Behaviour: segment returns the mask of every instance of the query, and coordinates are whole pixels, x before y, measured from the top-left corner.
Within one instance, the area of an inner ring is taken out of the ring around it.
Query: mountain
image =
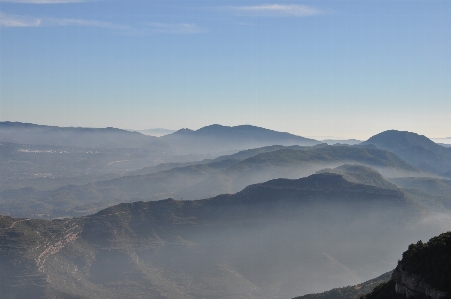
[[[24,188],[12,190],[6,190],[0,193],[0,207],[1,213],[18,217],[42,217],[46,218],[71,217],[90,214],[117,203],[140,199],[155,200],[166,198],[178,191],[206,179],[211,174],[227,167],[236,162],[235,160],[226,160],[218,162],[180,167],[147,175],[128,176],[76,186],[70,185],[48,191],[40,191],[33,188]]]
[[[357,285],[338,288],[333,289],[322,293],[313,294],[309,294],[302,296],[297,297],[293,299],[357,299],[361,296],[371,292],[377,286],[390,280],[393,271],[390,271],[383,274],[378,277],[362,283]]]
[[[415,244],[411,244],[404,253],[396,268],[393,272],[391,279],[387,282],[381,284],[370,293],[360,298],[363,299],[377,299],[406,298],[413,297],[423,299],[441,299],[451,298],[451,231],[432,238],[426,243],[419,241]]]
[[[154,129],[138,130],[129,130],[131,131],[135,131],[143,134],[146,135],[152,136],[159,137],[170,134],[176,132],[176,130],[172,130],[161,128],[152,128]]]
[[[205,159],[200,161],[196,161],[175,163],[162,163],[158,165],[150,167],[146,167],[138,170],[126,173],[126,175],[142,175],[156,173],[156,172],[168,170],[180,167],[184,167],[193,165],[213,163],[225,160],[232,160],[241,161],[256,155],[260,153],[264,153],[282,149],[308,150],[312,149],[310,147],[292,146],[273,145],[259,148],[248,149],[232,154],[219,156],[219,157],[211,159]],[[322,144],[317,146],[323,146]]]
[[[1,176],[0,192],[9,189],[29,187],[45,190],[54,189],[71,184],[79,185],[122,176],[147,166],[152,166],[166,162],[184,162],[209,157],[211,160],[212,155],[174,155],[167,152],[157,152],[151,149],[139,148],[89,148],[70,146],[41,145],[19,144],[7,142],[0,142],[0,168]]]
[[[137,132],[132,132],[114,128],[97,128],[63,127],[39,125],[27,123],[13,122],[0,122],[0,140],[3,142],[9,142],[22,144],[63,146],[93,148],[145,148],[163,152],[170,149],[155,137],[147,136]]]
[[[324,168],[337,166],[348,163],[364,165],[368,165],[385,174],[400,175],[417,173],[418,169],[406,163],[390,152],[377,149],[343,146],[333,146],[320,145],[313,147],[292,147],[274,146],[245,151],[196,164],[189,163],[185,166],[170,168],[172,164],[165,164],[160,167],[144,169],[148,174],[133,175],[77,186],[71,185],[48,191],[29,190],[6,190],[0,193],[0,213],[18,217],[41,217],[48,218],[81,216],[93,213],[108,206],[122,202],[141,200],[157,200],[170,197],[175,198],[192,199],[212,197],[224,193],[235,193],[250,185],[281,177],[290,178],[304,177]],[[384,181],[385,186],[379,185],[385,188],[392,188],[390,183]],[[368,181],[376,179],[368,177]],[[366,183],[362,180],[355,182]]]
[[[427,137],[414,133],[403,131],[389,130],[373,136],[361,144],[371,144],[381,149],[389,150],[397,155],[407,162],[428,171],[434,172],[439,174],[443,174],[451,170],[451,148],[444,147],[435,143]]]
[[[358,165],[345,164],[338,167],[332,169],[328,168],[321,170],[315,173],[334,173],[342,175],[345,179],[351,182],[374,186],[386,189],[391,189],[396,190],[398,189],[396,185],[386,180],[380,173],[373,169],[369,167]]]
[[[259,127],[248,125],[244,125],[229,127],[216,124],[201,128],[195,131],[188,129],[182,129],[168,135],[162,136],[161,139],[170,143],[178,153],[187,153],[224,152],[232,150],[241,150],[273,145],[294,145],[311,146],[321,143],[315,140],[283,132],[279,132]]]
[[[233,195],[222,195],[209,199],[189,201],[167,200],[145,202],[123,203],[86,217],[55,220],[18,219],[0,216],[0,283],[3,298],[188,298],[291,298],[297,295],[318,292],[343,285],[356,284],[384,271],[387,267],[392,269],[395,264],[383,264],[387,260],[396,260],[403,247],[420,237],[436,232],[442,227],[421,220],[429,214],[407,199],[399,191],[348,182],[339,174],[322,173],[296,180],[278,179],[250,186]]]
[[[441,179],[430,177],[401,177],[388,179],[397,185],[406,194],[415,201],[420,204],[438,212],[446,210],[446,209],[451,210],[451,180]]]
[[[283,177],[292,178],[305,176],[324,168],[332,167],[336,167],[343,164],[356,164],[369,166],[377,170],[384,175],[389,177],[404,176],[408,174],[417,174],[419,169],[408,164],[397,156],[387,151],[376,149],[360,147],[342,146],[317,146],[309,150],[304,150],[282,149],[275,151],[259,154],[244,160],[225,171],[229,176],[233,176],[238,187],[241,181],[250,184],[250,180],[254,180],[258,179],[262,181],[276,177]]]
[[[355,145],[362,143],[362,141],[361,140],[351,139],[324,139],[326,140],[321,140],[321,142],[326,143],[330,145],[340,144]]]

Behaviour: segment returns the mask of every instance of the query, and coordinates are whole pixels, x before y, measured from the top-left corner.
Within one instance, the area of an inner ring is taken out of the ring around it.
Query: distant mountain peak
[[[405,131],[392,130],[388,130],[373,136],[362,144],[373,144],[379,147],[380,146],[385,147],[391,146],[395,146],[405,148],[415,146],[423,146],[427,147],[436,146],[438,145],[425,136],[413,132]]]
[[[425,136],[415,133],[406,131],[388,130],[373,136],[361,144],[364,145],[373,145],[378,148],[390,151],[396,154],[406,161],[427,171],[437,173],[441,175],[451,170],[451,148],[444,147],[434,142]]]

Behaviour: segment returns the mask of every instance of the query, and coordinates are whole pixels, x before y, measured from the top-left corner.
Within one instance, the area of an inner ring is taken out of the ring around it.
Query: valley
[[[432,171],[420,163],[410,164],[388,149],[381,149],[369,142],[353,145],[302,144],[276,145],[278,138],[263,146],[221,154],[217,152],[172,154],[162,156],[152,150],[141,148],[81,148],[64,145],[21,145],[1,141],[2,168],[16,175],[8,177],[0,193],[0,286],[5,298],[203,298],[293,298],[302,295],[306,298],[356,298],[370,292],[378,284],[389,280],[389,274],[370,280],[396,268],[397,259],[409,244],[440,234],[451,228],[450,181],[437,170]],[[57,174],[52,183],[49,177],[17,179],[32,172]],[[44,156],[38,160],[29,155],[28,168],[17,168],[28,154]],[[184,131],[182,141],[197,144],[199,140],[186,137],[198,134]],[[202,143],[215,143],[218,136],[210,140],[204,133]],[[238,136],[237,145],[246,138]],[[78,163],[87,157],[85,164]],[[351,285],[358,287],[339,288]]]

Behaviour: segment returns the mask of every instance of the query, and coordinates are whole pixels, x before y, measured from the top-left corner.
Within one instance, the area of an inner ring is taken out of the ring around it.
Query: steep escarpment
[[[404,253],[402,258],[394,272],[392,278],[396,284],[396,291],[400,294],[404,294],[408,297],[415,294],[423,294],[435,299],[444,298],[447,294],[451,294],[451,232],[447,232],[431,239],[426,244],[420,241],[416,244],[410,245],[408,250]]]

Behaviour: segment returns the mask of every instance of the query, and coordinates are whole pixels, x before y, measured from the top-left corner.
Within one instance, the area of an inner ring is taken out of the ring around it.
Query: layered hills
[[[361,144],[371,144],[381,149],[389,150],[397,155],[407,162],[428,171],[434,172],[442,175],[451,170],[451,148],[447,148],[435,143],[425,136],[410,132],[402,131],[390,130],[377,134]]]
[[[222,153],[266,146],[277,145],[299,145],[308,146],[320,144],[319,141],[283,132],[276,131],[249,125],[230,127],[218,125],[212,125],[201,128],[195,131],[188,129],[182,129],[175,132],[158,138],[140,133],[114,128],[90,128],[49,126],[7,121],[8,122],[0,122],[0,141],[22,144],[63,146],[93,148],[133,148],[148,149],[156,153],[168,153],[180,155],[197,153],[203,154]]]
[[[204,161],[198,164],[166,164],[158,168],[145,168],[141,172],[150,174],[131,175],[78,186],[67,186],[49,191],[41,191],[31,188],[4,191],[0,193],[0,212],[17,217],[38,217],[51,218],[69,216],[87,215],[113,204],[139,200],[157,200],[170,197],[175,198],[191,199],[211,197],[224,193],[236,193],[248,185],[276,178],[297,178],[306,176],[326,167],[333,167],[348,163],[368,165],[385,174],[398,175],[417,173],[418,169],[408,164],[390,152],[383,150],[359,147],[319,145],[314,147],[291,147],[275,146],[245,151],[211,160]],[[393,187],[387,182],[385,187]]]
[[[184,201],[169,199],[159,201],[124,203],[111,207],[89,216],[70,219],[51,220],[17,219],[5,216],[0,218],[0,266],[3,277],[0,281],[4,298],[193,298],[291,298],[297,295],[321,291],[338,286],[354,284],[395,266],[383,263],[387,260],[395,260],[401,249],[413,240],[441,229],[442,223],[432,224],[421,220],[429,213],[406,198],[401,191],[347,181],[342,175],[334,173],[322,173],[295,180],[277,179],[247,187],[236,194],[220,195],[209,199]]]
[[[137,132],[132,132],[114,128],[90,128],[68,127],[63,127],[39,125],[29,123],[11,122],[0,122],[0,140],[20,144],[43,145],[65,146],[72,147],[97,148],[150,148],[159,149],[160,144],[156,144],[158,138],[151,136],[147,136]]]

